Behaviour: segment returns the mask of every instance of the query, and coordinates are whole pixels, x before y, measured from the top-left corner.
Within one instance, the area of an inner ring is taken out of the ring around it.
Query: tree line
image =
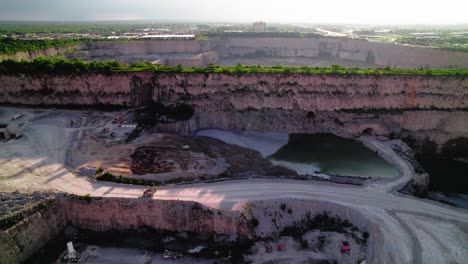
[[[108,61],[96,61],[86,62],[79,59],[69,60],[58,58],[38,58],[32,61],[5,60],[0,62],[0,74],[8,74],[25,73],[29,74],[40,73],[46,74],[61,73],[77,74],[98,73],[103,73],[108,74],[113,73],[138,72],[147,71],[159,73],[211,73],[234,74],[294,74],[317,75],[400,75],[453,76],[468,76],[468,69],[406,69],[386,67],[382,68],[361,68],[357,67],[349,68],[345,68],[338,64],[334,64],[329,67],[315,67],[307,66],[297,67],[278,65],[274,66],[246,65],[238,64],[231,66],[220,66],[212,64],[205,67],[201,67],[185,68],[180,65],[176,66],[160,65],[152,64],[148,62],[141,62],[128,64],[124,64],[114,60]]]
[[[50,48],[67,46],[86,42],[91,40],[87,39],[63,39],[65,38],[57,39],[43,39],[21,40],[7,37],[5,38],[0,38],[0,54],[13,54],[19,52],[26,51],[30,51]]]

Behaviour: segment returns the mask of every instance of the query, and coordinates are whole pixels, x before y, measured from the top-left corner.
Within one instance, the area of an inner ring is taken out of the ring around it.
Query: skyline
[[[191,1],[185,0],[159,1],[141,0],[137,1],[123,0],[102,0],[98,1],[84,0],[79,2],[66,0],[45,0],[41,1],[21,0],[12,1],[0,0],[0,21],[60,21],[65,22],[120,21],[197,22],[218,23],[245,23],[259,20],[271,23],[296,23],[315,24],[319,23],[340,24],[468,24],[468,16],[464,13],[468,8],[468,2],[460,0],[446,0],[441,6],[439,1],[427,1],[417,0],[413,1],[395,0],[390,3],[383,1],[362,0],[353,2],[342,0],[337,0],[332,3],[328,3],[297,0],[290,0],[286,5],[279,1],[256,1],[240,0],[236,1],[196,0]]]

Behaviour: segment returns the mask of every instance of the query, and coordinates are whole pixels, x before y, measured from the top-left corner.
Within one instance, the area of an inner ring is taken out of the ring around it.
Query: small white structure
[[[67,253],[63,258],[63,260],[68,261],[72,261],[70,262],[75,263],[79,262],[80,258],[79,254],[76,251],[73,246],[73,244],[72,242],[68,242],[67,245]]]
[[[0,127],[0,139],[4,140],[8,140],[12,138],[17,138],[21,136],[20,131],[17,124],[11,124],[7,125],[1,124]]]
[[[16,138],[17,138],[21,135],[20,130],[18,126],[19,125],[14,124],[10,124],[7,126],[7,130],[11,137]]]
[[[77,258],[77,253],[73,246],[73,243],[72,242],[68,242],[67,244],[68,258],[71,259]]]

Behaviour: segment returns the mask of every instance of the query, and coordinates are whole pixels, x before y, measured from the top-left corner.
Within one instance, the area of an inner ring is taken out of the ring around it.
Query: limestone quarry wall
[[[119,41],[99,42],[87,43],[85,48],[91,57],[126,55],[156,53],[199,53],[209,51],[211,51],[211,45],[208,41],[186,40],[149,40],[145,41]]]
[[[158,230],[163,230],[180,232],[185,231],[201,234],[213,234],[226,235],[232,238],[239,237],[249,239],[253,238],[253,234],[248,222],[243,218],[239,212],[224,210],[220,214],[213,210],[194,202],[178,201],[169,201],[145,199],[110,198],[94,198],[80,199],[67,197],[57,199],[55,205],[45,210],[31,215],[7,230],[0,230],[0,263],[20,263],[30,257],[49,242],[61,234],[66,225],[70,224],[80,228],[99,232],[111,230],[122,230],[142,228],[152,228]]]
[[[155,229],[174,231],[185,231],[199,233],[217,234],[242,236],[247,238],[252,237],[251,231],[248,227],[247,222],[240,217],[240,213],[232,211],[224,211],[220,214],[195,202],[181,201],[173,201],[113,198],[92,198],[91,202],[73,199],[69,199],[59,200],[63,213],[71,224],[78,227],[95,231],[107,231],[112,229],[121,230],[143,227],[149,227]]]
[[[38,212],[30,216],[7,230],[0,230],[0,263],[21,263],[47,244],[51,240],[55,238],[63,229],[66,223],[66,219],[59,206],[56,205],[44,211]]]
[[[206,65],[218,62],[220,58],[250,56],[259,52],[268,57],[303,57],[344,60],[362,62],[375,65],[409,68],[430,67],[435,68],[458,67],[468,67],[468,53],[428,48],[407,46],[390,43],[386,43],[340,38],[330,38],[324,37],[320,38],[237,38],[213,39],[201,41],[195,40],[166,40],[95,42],[81,46],[81,50],[85,50],[89,58],[108,56],[179,53],[192,55],[183,57],[178,62],[170,61],[171,66],[179,63],[187,67]],[[213,51],[219,55],[206,62],[201,58],[195,62],[195,55]]]
[[[409,68],[431,67],[435,68],[458,67],[468,67],[468,53],[442,50],[438,49],[401,45],[397,44],[340,38],[327,38],[231,38],[227,39],[222,48],[222,57],[228,57],[245,56],[253,54],[257,51],[263,51],[266,55],[274,57],[312,57],[347,60],[371,63],[376,65]]]
[[[349,76],[281,74],[160,74],[148,72],[135,73],[72,75],[0,75],[0,103],[27,105],[41,105],[122,106],[135,107],[156,101],[166,104],[188,103],[195,108],[195,115],[189,120],[159,127],[162,131],[189,134],[199,129],[210,128],[237,130],[296,132],[306,133],[329,132],[348,137],[360,136],[366,128],[371,128],[373,133],[380,136],[411,138],[419,142],[429,140],[436,144],[435,151],[440,151],[445,143],[451,140],[468,137],[468,79],[463,77],[411,76],[376,76],[354,75]]]
[[[70,46],[51,48],[39,50],[27,51],[23,52],[19,52],[12,54],[0,54],[0,61],[7,60],[5,59],[22,60],[33,60],[40,57],[49,57],[54,56],[73,50],[78,49],[82,47],[82,45],[70,45]]]
[[[2,91],[0,101],[4,103],[34,105],[98,105],[138,106],[143,104],[151,94],[152,90],[148,89],[155,85],[151,83],[154,75],[145,73],[138,73],[130,75],[124,74],[100,75],[26,75],[22,74],[16,75],[2,75],[0,78],[0,86]]]
[[[265,108],[289,110],[299,109],[306,111],[327,111],[361,109],[407,109],[411,107],[422,109],[464,109],[468,107],[468,79],[447,77],[407,76],[375,76],[357,75],[349,76],[284,74],[245,74],[241,75],[229,74],[161,74],[157,76],[153,96],[154,101],[161,100],[167,103],[174,103],[183,97],[188,101],[203,110],[225,110],[231,108],[236,110]],[[210,100],[202,100],[208,96]],[[412,96],[413,88],[416,95]]]
[[[46,104],[50,105],[76,103],[83,105],[95,105],[100,104],[138,106],[148,101],[159,101],[168,104],[184,101],[194,105],[198,110],[209,111],[279,109],[287,111],[299,110],[306,111],[344,111],[377,109],[408,110],[414,109],[425,110],[437,109],[464,110],[468,108],[468,79],[463,77],[396,76],[388,75],[379,76],[371,75],[338,75],[266,74],[163,74],[147,72],[132,73],[64,75],[36,75],[30,74],[0,75],[0,103],[25,104]]]
[[[113,58],[124,61],[133,56],[137,60],[144,60],[149,56],[159,55],[162,57],[174,54],[176,58],[170,58],[166,63],[170,65],[176,65],[181,64],[187,67],[201,66],[219,62],[220,59],[227,58],[249,56],[284,57],[304,57],[338,61],[342,60],[363,63],[370,65],[410,68],[431,67],[431,68],[468,67],[468,53],[420,47],[353,39],[322,37],[315,38],[230,38],[202,40],[156,40],[134,41],[105,41],[91,42],[79,45],[26,52],[21,52],[10,55],[0,55],[0,61],[8,58],[30,60],[40,57],[53,56],[71,50],[76,50],[76,54],[72,56],[88,60],[103,58],[109,59]]]
[[[192,75],[187,79],[180,75],[159,75],[156,82],[157,89],[153,89],[153,100],[171,104],[183,101],[195,106],[196,114],[191,120],[170,125],[161,125],[159,129],[169,132],[189,134],[199,129],[214,128],[233,130],[276,131],[303,133],[313,133],[326,132],[348,137],[360,136],[366,128],[371,128],[374,135],[391,137],[410,138],[420,142],[429,141],[435,145],[433,151],[440,152],[446,142],[468,137],[468,80],[463,78],[416,76],[321,76],[263,74],[249,75],[201,75]]]
[[[194,202],[144,199],[114,198],[63,196],[56,199],[53,206],[29,216],[9,229],[0,231],[0,263],[20,263],[32,256],[50,241],[56,239],[68,224],[80,228],[100,232],[112,230],[125,230],[143,228],[180,232],[192,232],[196,234],[215,234],[229,236],[230,239],[241,238],[241,241],[267,237],[277,234],[285,227],[290,226],[304,217],[309,211],[312,215],[327,212],[332,216],[337,216],[348,220],[359,228],[361,232],[369,232],[371,236],[369,245],[373,245],[373,233],[379,231],[373,222],[364,215],[356,210],[339,205],[322,201],[308,201],[292,199],[282,199],[270,201],[259,201],[253,202],[237,211],[224,210],[219,211],[211,209]],[[257,219],[260,224],[255,227],[250,223],[253,218]],[[285,204],[290,213],[281,209],[281,204]],[[371,246],[369,259],[373,258]]]
[[[182,65],[185,67],[199,67],[208,65],[212,63],[212,64],[216,64],[217,61],[219,61],[219,53],[217,52],[203,52],[205,53],[198,54],[191,57],[181,58],[169,58],[165,60],[165,64],[171,66],[175,66]]]

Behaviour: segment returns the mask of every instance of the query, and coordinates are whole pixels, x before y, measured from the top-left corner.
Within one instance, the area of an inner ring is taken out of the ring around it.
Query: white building
[[[266,23],[264,22],[258,21],[260,22],[257,22],[253,23],[253,26],[254,32],[265,32],[266,30]]]

